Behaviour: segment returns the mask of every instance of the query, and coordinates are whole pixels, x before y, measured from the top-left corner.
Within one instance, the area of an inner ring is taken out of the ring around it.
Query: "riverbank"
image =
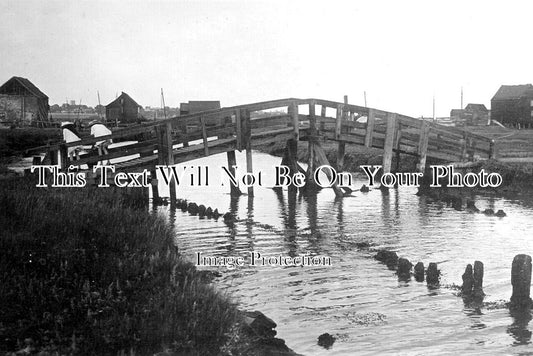
[[[255,319],[239,311],[230,297],[216,290],[209,282],[209,274],[200,271],[182,259],[174,242],[174,230],[163,217],[148,212],[148,198],[139,190],[88,187],[72,189],[36,188],[34,180],[28,177],[21,179],[4,179],[0,188],[0,224],[3,228],[0,240],[0,273],[3,277],[0,287],[0,353],[8,355],[39,353],[43,355],[63,354],[114,355],[122,353],[143,355],[161,352],[166,355],[263,355],[268,350],[275,350],[274,355],[292,355],[283,341],[274,338],[275,330],[264,336],[257,332]]]

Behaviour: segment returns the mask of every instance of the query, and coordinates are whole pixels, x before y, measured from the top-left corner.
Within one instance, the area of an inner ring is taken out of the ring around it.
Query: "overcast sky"
[[[160,88],[163,88],[167,106],[178,106],[180,102],[191,100],[219,100],[225,106],[290,97],[303,98],[312,97],[340,101],[348,94],[350,103],[363,105],[366,90],[368,106],[418,117],[432,115],[432,99],[435,94],[437,116],[448,116],[451,108],[459,108],[461,87],[464,87],[464,102],[482,103],[490,107],[490,100],[501,84],[533,83],[533,1],[526,1],[323,1],[264,1],[39,1],[1,0],[0,5],[0,83],[15,75],[28,78],[50,97],[50,104],[74,100],[93,106],[97,104],[97,89],[104,106],[114,99],[117,92],[126,91],[142,106],[160,106]]]

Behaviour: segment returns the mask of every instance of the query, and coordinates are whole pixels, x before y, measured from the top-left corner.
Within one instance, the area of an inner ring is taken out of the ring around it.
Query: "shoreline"
[[[275,323],[261,313],[240,311],[228,295],[216,289],[208,273],[183,260],[173,239],[175,229],[159,216],[148,212],[148,195],[135,189],[112,189],[104,191],[95,188],[71,189],[36,188],[33,178],[3,179],[0,189],[0,221],[4,227],[4,237],[0,238],[0,245],[5,253],[0,260],[2,275],[8,275],[0,289],[0,297],[4,302],[0,311],[3,321],[0,325],[0,354],[39,353],[43,355],[80,353],[89,354],[115,354],[132,350],[137,354],[180,355],[297,355],[285,345],[284,341],[276,338]]]

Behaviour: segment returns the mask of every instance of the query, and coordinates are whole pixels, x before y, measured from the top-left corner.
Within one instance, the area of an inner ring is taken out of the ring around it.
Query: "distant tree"
[[[50,112],[55,113],[55,112],[59,112],[61,111],[61,107],[57,104],[55,104],[50,107]]]

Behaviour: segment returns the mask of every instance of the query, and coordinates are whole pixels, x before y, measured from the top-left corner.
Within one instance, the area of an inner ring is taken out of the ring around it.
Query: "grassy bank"
[[[83,188],[68,189],[36,188],[30,179],[3,180],[0,190],[0,224],[2,228],[0,240],[0,273],[2,280],[0,287],[0,352],[43,350],[50,354],[78,354],[115,355],[121,351],[144,355],[168,349],[180,354],[218,355],[222,345],[227,351],[230,329],[235,327],[239,317],[236,309],[227,298],[202,281],[202,275],[193,266],[181,260],[173,241],[173,229],[160,217],[147,212],[146,199],[140,192],[121,189]]]

